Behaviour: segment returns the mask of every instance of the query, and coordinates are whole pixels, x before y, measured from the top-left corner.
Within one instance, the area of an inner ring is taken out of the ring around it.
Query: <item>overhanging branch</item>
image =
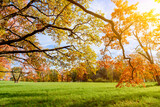
[[[66,0],[77,6],[87,13],[100,19],[101,19],[106,22],[110,23],[112,27],[112,31],[117,35],[117,38],[121,38],[120,34],[116,31],[114,23],[112,20],[107,19],[104,17],[91,11],[86,9],[85,7],[78,3],[72,0]]]
[[[26,51],[28,50],[20,51],[4,51],[0,52],[0,54],[9,54],[22,53],[28,53],[41,52],[53,51],[57,51],[58,50],[68,48],[73,46],[71,45],[67,46],[51,49],[47,49],[37,50],[30,50]]]
[[[72,30],[73,29],[61,27],[50,25],[52,24],[49,24],[45,26],[40,29],[36,30],[34,30],[34,31],[30,33],[25,35],[26,36],[22,36],[21,38],[11,40],[5,41],[0,42],[0,45],[10,44],[16,42],[18,42],[24,40],[29,37],[34,35],[35,34],[40,33],[38,32],[42,32],[46,29],[50,27],[63,30],[70,31],[72,33],[73,33]],[[16,33],[15,35],[17,35]]]

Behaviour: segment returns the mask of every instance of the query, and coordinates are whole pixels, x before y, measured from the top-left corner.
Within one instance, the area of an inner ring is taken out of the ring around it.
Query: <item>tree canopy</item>
[[[94,72],[97,71],[92,69],[96,67],[96,60],[97,56],[91,47],[92,44],[99,45],[102,41],[105,45],[105,49],[101,50],[103,57],[101,61],[97,61],[99,65],[107,69],[111,66],[118,70],[118,69],[122,69],[121,77],[118,86],[123,86],[123,83],[132,84],[141,84],[146,76],[150,78],[149,74],[160,84],[160,68],[153,55],[153,51],[159,51],[159,37],[159,14],[155,14],[153,10],[146,12],[142,13],[137,11],[137,7],[138,3],[130,5],[127,0],[110,0],[115,4],[115,8],[111,15],[111,19],[106,19],[102,13],[96,13],[89,10],[89,3],[93,0],[1,0],[0,5],[0,51],[0,60],[5,61],[4,65],[8,65],[14,60],[20,62],[25,69],[29,69],[29,68],[40,71],[46,71],[51,66],[59,66],[63,68],[73,67],[69,69],[77,72],[81,70],[85,72],[88,67]],[[57,47],[50,49],[45,49],[42,47],[37,39],[37,34],[41,34],[48,35],[52,37],[53,43],[57,44]],[[122,51],[122,55],[124,60],[114,62],[107,54],[109,48]],[[133,40],[137,41],[138,44],[133,53],[129,55],[126,52],[125,46],[129,44]],[[106,34],[100,38],[99,35],[101,33]],[[66,45],[64,46],[60,45],[64,42]],[[127,65],[123,66],[124,61]],[[154,1],[159,2],[159,0]]]
[[[96,44],[97,46],[100,42],[100,39],[98,35],[99,31],[99,27],[103,25],[103,23],[99,21],[99,19],[89,15],[83,11],[78,7],[74,5],[69,1],[65,0],[7,0],[2,0],[0,6],[0,38],[0,58],[8,60],[9,59],[14,60],[20,62],[24,66],[30,66],[35,69],[39,69],[42,64],[49,65],[48,61],[52,65],[63,65],[64,67],[76,60],[84,61],[85,60],[91,63],[95,61],[96,56],[94,52],[90,47],[91,44]],[[39,41],[37,39],[36,34],[48,35],[52,37],[53,43],[57,44],[57,47],[50,49],[44,49],[40,45]],[[81,1],[77,1],[87,9],[90,1]],[[61,46],[61,42],[65,42],[66,46]],[[85,53],[91,53],[88,55]]]

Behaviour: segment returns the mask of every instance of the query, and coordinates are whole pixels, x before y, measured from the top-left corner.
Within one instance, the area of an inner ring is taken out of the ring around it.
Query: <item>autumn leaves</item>
[[[94,44],[99,45],[102,40],[106,48],[100,52],[104,55],[103,61],[99,63],[106,68],[111,65],[106,65],[111,59],[105,56],[109,48],[122,51],[122,55],[125,63],[127,63],[125,67],[123,66],[122,62],[117,63],[116,60],[113,64],[118,71],[119,67],[123,72],[118,86],[124,83],[135,84],[143,83],[144,78],[148,77],[157,80],[158,84],[160,84],[159,73],[159,68],[157,64],[153,55],[153,51],[159,51],[159,21],[158,19],[159,15],[154,13],[153,11],[141,13],[136,10],[138,4],[129,5],[127,0],[126,1],[120,0],[112,0],[116,7],[111,15],[111,19],[108,19],[101,15],[93,12],[87,9],[89,5],[89,1],[79,1],[79,2],[72,0],[45,1],[37,0],[23,0],[24,2],[13,0],[11,3],[10,1],[2,3],[2,7],[0,9],[0,21],[5,21],[5,24],[0,23],[0,54],[4,61],[9,59],[20,62],[24,68],[29,69],[39,69],[43,66],[48,68],[52,66],[59,66],[64,68],[71,69],[67,66],[72,66],[78,69],[78,64],[85,63],[94,68],[96,64],[96,57],[95,52],[91,49],[91,45]],[[52,36],[53,42],[58,45],[52,49],[44,49],[40,45],[36,38],[35,34],[42,34]],[[130,55],[126,54],[125,46],[129,44],[133,40],[138,42],[135,52]],[[102,31],[105,35],[100,40],[99,35]],[[66,46],[60,46],[64,41]]]

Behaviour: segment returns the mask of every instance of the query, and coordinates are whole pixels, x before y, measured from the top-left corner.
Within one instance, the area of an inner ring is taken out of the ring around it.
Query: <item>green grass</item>
[[[43,107],[49,106],[56,107],[88,107],[92,107],[96,106],[101,107],[101,106],[114,107],[147,107],[160,107],[160,86],[155,86],[156,83],[147,83],[147,87],[146,88],[140,87],[133,87],[115,88],[116,83],[71,83],[73,82],[68,83],[62,82],[64,83],[52,82],[41,82],[37,83],[31,82],[21,82],[17,84],[15,84],[11,81],[6,82],[4,81],[0,81],[0,106],[10,107],[11,106],[17,107],[21,106],[26,107],[36,107],[34,106]]]

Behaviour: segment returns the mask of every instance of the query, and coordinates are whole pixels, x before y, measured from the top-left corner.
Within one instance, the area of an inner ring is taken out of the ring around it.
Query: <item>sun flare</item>
[[[140,4],[139,2],[138,9],[141,13],[145,12],[149,12],[150,10],[154,9],[154,13],[159,13],[160,15],[160,4],[156,2],[153,0],[142,0],[144,2],[141,3]],[[141,0],[139,1],[141,2]]]

